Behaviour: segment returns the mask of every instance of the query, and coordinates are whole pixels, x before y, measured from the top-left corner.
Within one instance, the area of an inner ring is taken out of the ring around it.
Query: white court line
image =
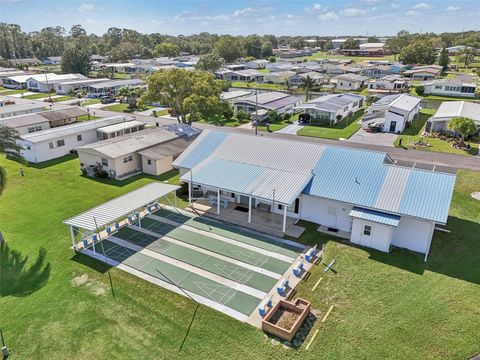
[[[295,261],[295,259],[289,256],[284,255],[271,251],[264,249],[236,240],[232,239],[216,234],[187,225],[179,224],[178,228],[184,229],[194,233],[200,234],[227,243],[250,250],[254,252],[274,258],[286,262],[291,263]],[[160,222],[164,222],[165,219],[155,215],[150,214],[147,217],[151,218]]]
[[[142,247],[130,243],[114,236],[110,236],[110,241],[116,243],[116,244],[144,254],[174,266],[176,266],[188,271],[199,275],[215,282],[229,287],[243,292],[257,298],[263,299],[267,293],[243,284],[240,284],[236,282],[192,265],[176,260],[172,258]]]
[[[262,274],[275,279],[281,279],[282,275],[269,270],[234,259],[197,246],[180,241],[170,237],[166,235],[162,235],[158,234],[146,229],[132,226],[128,226],[136,230],[140,231],[146,234],[159,237],[159,239],[167,241],[175,244],[181,246],[186,247],[191,249],[211,256],[228,262],[233,264]]]
[[[103,255],[99,254],[93,254],[93,251],[86,249],[81,252],[94,258],[140,278],[171,291],[182,296],[186,297],[184,293],[174,285],[160,279],[118,262],[109,258],[105,259]],[[207,306],[238,320],[242,322],[246,322],[249,316],[242,313],[229,307],[182,288],[187,294],[197,302],[203,305]]]

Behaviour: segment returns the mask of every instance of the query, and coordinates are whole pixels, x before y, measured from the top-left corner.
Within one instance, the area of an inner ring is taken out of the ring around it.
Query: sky
[[[69,30],[72,25],[80,24],[90,33],[101,35],[110,27],[134,29],[143,33],[158,33],[174,35],[182,34],[186,35],[203,32],[238,35],[254,34],[339,36],[344,35],[393,35],[402,30],[413,32],[453,32],[465,30],[480,30],[480,0],[348,0],[313,1],[283,0],[270,1],[264,0],[231,0],[217,1],[175,0],[171,1],[161,0],[114,0],[90,1],[64,0],[0,0],[0,22],[20,24],[24,31],[36,31],[48,26],[60,25]]]

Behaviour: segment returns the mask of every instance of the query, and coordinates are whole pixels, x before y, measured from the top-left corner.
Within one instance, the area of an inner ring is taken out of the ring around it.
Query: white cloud
[[[394,9],[399,9],[400,7],[400,5],[396,3],[391,3],[391,5],[390,6]]]
[[[151,19],[149,23],[152,25],[157,26],[163,24],[163,21],[155,19]]]
[[[459,7],[453,6],[448,6],[446,9],[447,12],[455,12],[459,10]]]
[[[318,18],[319,20],[323,21],[334,20],[338,20],[339,17],[338,16],[335,12],[331,11],[319,15]]]
[[[78,11],[82,13],[92,11],[96,8],[95,7],[93,4],[88,4],[84,3],[79,6]]]
[[[322,5],[318,3],[314,3],[312,7],[305,7],[304,11],[309,14],[320,11],[322,9]]]
[[[379,2],[379,0],[364,0],[364,2],[371,5]]]
[[[413,9],[423,10],[431,8],[432,6],[424,2],[420,3],[419,3],[414,6]]]
[[[233,12],[233,16],[237,17],[238,16],[244,16],[256,13],[260,10],[255,8],[249,7],[245,8],[236,10]]]
[[[366,14],[366,10],[357,8],[344,8],[340,13],[345,16],[350,17],[354,17],[364,15]]]
[[[419,15],[419,12],[414,10],[408,10],[405,14],[406,16],[415,17]]]
[[[313,6],[313,10],[317,10],[317,11],[321,9],[321,4],[317,3],[316,2]]]

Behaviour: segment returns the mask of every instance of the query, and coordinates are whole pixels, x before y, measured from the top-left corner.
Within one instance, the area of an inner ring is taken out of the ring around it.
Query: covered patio
[[[257,208],[251,208],[251,212],[245,211],[241,208],[245,209],[244,205],[232,202],[228,202],[225,207],[222,205],[219,213],[217,204],[212,204],[206,199],[196,199],[185,209],[199,215],[203,215],[207,216],[265,233],[265,232],[275,236],[282,237],[284,234],[292,237],[297,238],[302,234],[305,229],[303,227],[296,225],[297,219],[292,217],[287,216],[285,220],[285,230],[283,229],[284,223],[284,215],[269,211],[261,210]]]

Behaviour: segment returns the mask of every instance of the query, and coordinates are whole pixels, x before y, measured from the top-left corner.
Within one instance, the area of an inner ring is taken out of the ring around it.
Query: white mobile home
[[[477,127],[480,127],[480,104],[471,102],[463,101],[446,101],[442,102],[436,112],[428,121],[431,131],[447,130],[447,125],[449,121],[453,118],[458,117],[464,117],[472,119],[476,123]]]
[[[346,90],[356,90],[361,89],[364,85],[365,87],[365,83],[368,79],[368,77],[360,75],[348,73],[346,74],[340,75],[335,78],[336,82],[336,87],[337,89]]]
[[[205,130],[173,164],[180,172],[182,181],[189,184],[190,202],[195,209],[194,188],[196,198],[204,196],[213,203],[211,210],[216,217],[221,217],[226,206],[231,211],[239,210],[235,217],[236,222],[246,226],[259,221],[254,217],[268,212],[280,219],[282,233],[288,233],[298,219],[320,224],[322,228],[343,233],[352,243],[386,252],[393,246],[404,248],[425,254],[426,261],[436,224],[446,225],[456,177],[454,174],[397,166],[386,153],[312,143],[226,132]],[[227,213],[223,220],[229,221]]]
[[[420,104],[422,99],[406,94],[387,95],[374,103],[366,110],[366,114],[364,117],[364,121],[383,122],[383,131],[397,133],[402,132],[405,128],[415,120],[421,108]]]
[[[363,96],[354,94],[332,94],[330,95],[326,95],[312,100],[295,108],[297,110],[302,110],[311,116],[312,121],[318,120],[323,121],[327,121],[331,124],[334,124],[346,117],[352,115],[363,106],[364,98]]]
[[[35,113],[43,111],[45,106],[41,104],[14,104],[8,105],[0,106],[0,118],[4,118],[21,115]]]
[[[32,163],[38,163],[64,156],[73,152],[77,147],[97,141],[97,129],[105,126],[125,122],[135,119],[130,116],[117,116],[106,118],[78,123],[49,129],[20,136],[22,140],[18,140],[18,144],[23,147],[21,154],[26,160]]]
[[[477,85],[473,83],[467,83],[454,79],[439,79],[424,84],[425,89],[424,93],[427,94],[443,96],[460,97],[474,98]]]
[[[50,125],[49,121],[38,113],[33,113],[31,114],[27,114],[14,116],[0,119],[0,124],[13,128],[20,134],[26,134],[47,129],[49,129]]]
[[[111,178],[122,179],[143,172],[153,175],[159,175],[172,169],[172,161],[184,151],[199,132],[188,125],[174,125],[159,128],[147,129],[141,132],[108,139],[82,146],[77,149],[82,171],[89,176],[98,176],[99,173],[104,172]],[[182,127],[184,131],[187,126],[191,129],[188,136],[183,132],[179,132],[175,130]]]
[[[91,98],[95,98],[106,95],[116,95],[121,88],[126,87],[140,87],[145,83],[139,79],[130,79],[128,80],[109,80],[102,82],[88,85],[87,90],[87,97]]]
[[[234,101],[234,110],[236,114],[239,110],[243,110],[250,114],[255,113],[256,109],[265,111],[272,110],[276,111],[278,114],[282,114],[293,111],[293,108],[301,103],[301,99],[298,97],[292,96],[288,94],[279,92],[265,92],[257,95],[253,95]]]
[[[46,74],[31,75],[26,81],[28,90],[45,93],[51,92],[55,91],[55,85],[57,82],[77,80],[86,79],[86,77],[80,74],[59,74],[50,73]]]

